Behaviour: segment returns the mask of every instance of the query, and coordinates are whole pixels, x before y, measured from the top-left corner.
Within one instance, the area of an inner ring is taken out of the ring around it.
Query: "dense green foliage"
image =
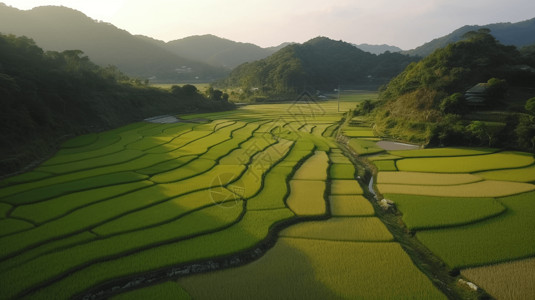
[[[101,66],[114,65],[130,76],[145,78],[149,78],[154,81],[166,82],[191,81],[201,81],[206,82],[223,77],[228,74],[227,69],[216,67],[177,55],[164,47],[160,47],[157,41],[139,36],[135,36],[124,30],[120,29],[109,23],[94,20],[79,11],[61,6],[46,6],[36,7],[30,10],[20,10],[0,3],[0,32],[4,34],[12,34],[31,38],[44,49],[59,52],[71,49],[82,49],[91,60]]]
[[[463,39],[463,35],[471,31],[476,31],[483,28],[487,28],[491,30],[498,41],[505,45],[513,45],[517,47],[521,47],[535,43],[535,18],[515,23],[498,23],[481,26],[475,25],[467,25],[460,28],[445,36],[435,39],[416,48],[405,52],[411,55],[415,55],[423,57],[428,56],[436,50],[447,46],[448,44],[457,42]]]
[[[375,111],[376,128],[379,134],[420,143],[449,145],[503,146],[535,151],[532,139],[535,122],[522,107],[528,98],[533,97],[533,91],[524,87],[532,87],[535,80],[534,64],[529,53],[519,51],[513,46],[503,46],[490,34],[489,30],[482,29],[477,32],[468,32],[462,41],[447,46],[434,52],[418,63],[411,64],[382,90],[380,96],[381,105]],[[477,83],[483,92],[474,99],[466,92]],[[477,112],[490,109],[501,111],[511,110],[517,111],[491,115]]]
[[[2,102],[0,129],[0,138],[1,173],[5,174],[16,170],[22,165],[50,151],[66,136],[71,136],[90,131],[96,131],[125,124],[151,116],[195,110],[219,110],[232,108],[230,104],[222,98],[211,100],[199,93],[194,86],[175,87],[171,92],[146,87],[143,83],[129,78],[112,66],[104,68],[94,65],[80,50],[70,50],[62,52],[44,52],[30,38],[0,35],[0,98]],[[79,141],[76,143],[89,143],[89,141]]]
[[[388,52],[380,55],[375,55],[361,50],[350,44],[340,41],[336,41],[323,37],[319,37],[302,44],[295,44],[287,46],[276,53],[262,60],[241,65],[234,70],[227,79],[220,83],[224,86],[242,89],[241,98],[259,98],[266,97],[270,99],[284,99],[284,96],[296,96],[305,89],[312,90],[326,90],[331,91],[340,85],[376,87],[386,82],[405,68],[408,64],[416,59],[401,54]]]

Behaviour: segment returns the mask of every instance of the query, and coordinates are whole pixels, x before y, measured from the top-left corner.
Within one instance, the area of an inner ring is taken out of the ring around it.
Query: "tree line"
[[[46,52],[36,45],[34,41],[26,37],[19,37],[12,35],[0,35],[0,98],[2,109],[0,109],[0,158],[0,168],[3,174],[9,173],[55,149],[62,138],[112,128],[159,114],[172,114],[201,111],[213,111],[230,109],[234,107],[221,92],[211,91],[217,96],[201,94],[194,85],[177,86],[168,91],[147,86],[147,81],[128,77],[113,66],[101,67],[95,64],[80,50],[69,50],[61,52],[50,51]]]

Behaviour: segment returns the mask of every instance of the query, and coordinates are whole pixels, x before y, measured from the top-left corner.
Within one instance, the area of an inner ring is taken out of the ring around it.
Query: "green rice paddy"
[[[122,278],[135,278],[152,271],[234,255],[247,255],[261,243],[269,240],[275,245],[258,259],[244,266],[180,278],[177,283],[169,282],[118,295],[117,299],[142,297],[243,298],[307,296],[318,298],[445,298],[418,269],[379,219],[356,178],[355,166],[335,140],[338,131],[352,138],[348,144],[359,154],[385,153],[369,157],[379,170],[377,189],[395,203],[407,226],[422,243],[452,268],[486,265],[535,255],[533,234],[534,162],[533,155],[494,149],[447,148],[387,152],[377,147],[371,127],[365,124],[343,125],[336,101],[322,103],[250,105],[231,112],[201,114],[182,117],[196,122],[168,124],[136,123],[110,131],[77,137],[64,143],[56,155],[32,171],[0,181],[0,298],[65,299],[83,295],[102,284]]]

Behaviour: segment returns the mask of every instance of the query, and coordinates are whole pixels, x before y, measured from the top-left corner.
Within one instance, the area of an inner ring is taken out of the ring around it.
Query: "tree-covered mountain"
[[[375,129],[382,135],[420,143],[498,146],[534,150],[531,140],[535,134],[535,125],[533,118],[528,116],[524,106],[528,99],[535,96],[535,51],[531,48],[525,48],[520,52],[515,46],[504,46],[495,39],[486,28],[475,32],[468,32],[462,40],[437,50],[419,62],[410,64],[405,70],[391,81],[380,93],[380,105],[375,111]]]
[[[265,48],[249,43],[242,43],[233,41],[208,34],[209,35],[192,36],[172,41],[165,44],[165,48],[178,55],[193,60],[200,61],[215,66],[220,66],[231,69],[243,63],[263,59],[280,49],[277,47]]]
[[[473,25],[467,25],[460,28],[445,36],[433,40],[419,47],[403,52],[411,55],[424,57],[432,53],[437,49],[442,48],[452,43],[462,40],[464,35],[468,32],[473,31],[478,31],[479,29],[486,28],[491,30],[493,36],[501,43],[505,45],[513,45],[520,48],[528,45],[535,44],[535,18],[532,19],[515,23],[498,23],[481,26]]]
[[[176,82],[180,80],[197,80],[205,82],[223,77],[229,72],[223,68],[219,68],[181,57],[151,42],[133,35],[108,23],[99,22],[90,18],[78,11],[64,7],[51,6],[37,7],[31,10],[20,10],[0,3],[0,32],[4,34],[13,34],[19,36],[26,36],[35,40],[37,44],[47,50],[58,51],[77,49],[84,51],[94,62],[102,66],[114,65],[130,76],[142,78],[150,78],[154,80]]]
[[[332,90],[340,85],[356,87],[376,87],[385,83],[401,71],[411,62],[417,59],[397,53],[388,53],[376,55],[363,51],[348,43],[341,41],[336,41],[323,37],[317,37],[303,44],[293,44],[285,47],[267,58],[255,62],[242,64],[232,71],[229,77],[219,83],[220,85],[231,88],[238,88],[242,90],[241,98],[255,98],[284,99],[300,93],[304,90]]]
[[[170,91],[147,87],[141,82],[129,78],[114,67],[100,67],[93,63],[80,50],[68,50],[61,52],[44,52],[30,38],[0,35],[0,116],[0,176],[19,169],[23,165],[42,156],[55,148],[61,139],[70,136],[112,128],[156,115],[197,111],[204,111],[228,109],[233,107],[224,98],[222,93],[215,91],[209,96],[201,95],[194,86],[175,87]],[[220,97],[209,97],[215,95]]]
[[[401,48],[394,46],[384,44],[380,45],[373,45],[364,43],[362,44],[355,44],[356,47],[364,51],[369,52],[373,54],[378,54],[376,55],[382,54],[388,51],[391,52],[399,52],[403,51]]]

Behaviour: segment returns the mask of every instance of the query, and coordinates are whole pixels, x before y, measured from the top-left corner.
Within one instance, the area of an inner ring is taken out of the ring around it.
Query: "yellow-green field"
[[[431,148],[418,150],[397,150],[366,157],[378,170],[375,186],[382,196],[393,201],[396,209],[401,213],[403,222],[418,239],[451,269],[461,269],[461,274],[482,287],[496,299],[532,299],[535,295],[533,284],[535,273],[532,259],[515,261],[535,255],[535,241],[533,237],[535,200],[535,160],[533,154],[486,148]],[[358,127],[353,130],[342,128],[347,137],[354,137],[349,144],[356,153],[366,156],[373,147]]]
[[[519,299],[535,299],[535,257],[529,259],[521,260],[481,267],[465,269],[461,273],[470,280],[476,282],[481,287],[498,299],[514,300]]]
[[[352,265],[353,270],[361,270],[374,259],[390,258],[407,275],[403,278],[389,277],[393,284],[406,287],[404,280],[418,281],[422,289],[405,291],[410,295],[440,295],[427,278],[419,272],[379,220],[373,217],[373,209],[363,196],[349,198],[363,193],[354,176],[355,170],[349,159],[343,155],[333,137],[343,118],[336,101],[317,103],[295,103],[245,106],[235,111],[179,116],[192,122],[170,124],[136,123],[106,132],[89,134],[65,142],[56,155],[32,171],[0,181],[0,298],[57,299],[94,297],[98,286],[118,280],[129,286],[128,280],[133,281],[173,266],[246,253],[272,236],[275,225],[290,221],[294,223],[312,215],[330,216],[331,198],[336,200],[332,206],[343,222],[336,223],[336,218],[317,225],[318,233],[331,240],[349,227],[345,255],[354,250],[369,254],[368,259],[336,258],[345,263],[331,266],[329,270],[319,270],[327,281],[326,295],[343,295],[347,297],[361,293],[360,288],[348,284],[338,285],[330,281],[329,276],[338,276],[340,269]],[[115,296],[119,299],[158,297],[189,297],[187,292],[175,283],[167,282],[135,291],[112,288],[105,291],[105,297]],[[279,238],[274,249],[267,254],[278,260],[266,274],[274,274],[290,257],[277,255],[276,248],[284,245],[284,238]],[[312,267],[295,261],[301,272],[332,263],[318,256],[312,259],[318,264]],[[301,294],[309,291],[312,281],[303,280],[304,285],[294,282],[293,290]],[[308,242],[288,239],[290,248],[309,249]],[[379,241],[380,255],[363,244],[352,244],[364,241]],[[365,96],[359,96],[358,100],[340,101],[352,109]],[[270,297],[289,297],[291,289],[281,289],[279,294]],[[260,285],[271,286],[271,282],[248,276]],[[333,196],[325,192],[331,190],[348,196]],[[378,269],[371,273],[377,278],[384,270]],[[327,246],[333,254],[339,248]],[[392,291],[382,291],[384,295],[393,295]],[[315,249],[310,255],[321,255]]]

